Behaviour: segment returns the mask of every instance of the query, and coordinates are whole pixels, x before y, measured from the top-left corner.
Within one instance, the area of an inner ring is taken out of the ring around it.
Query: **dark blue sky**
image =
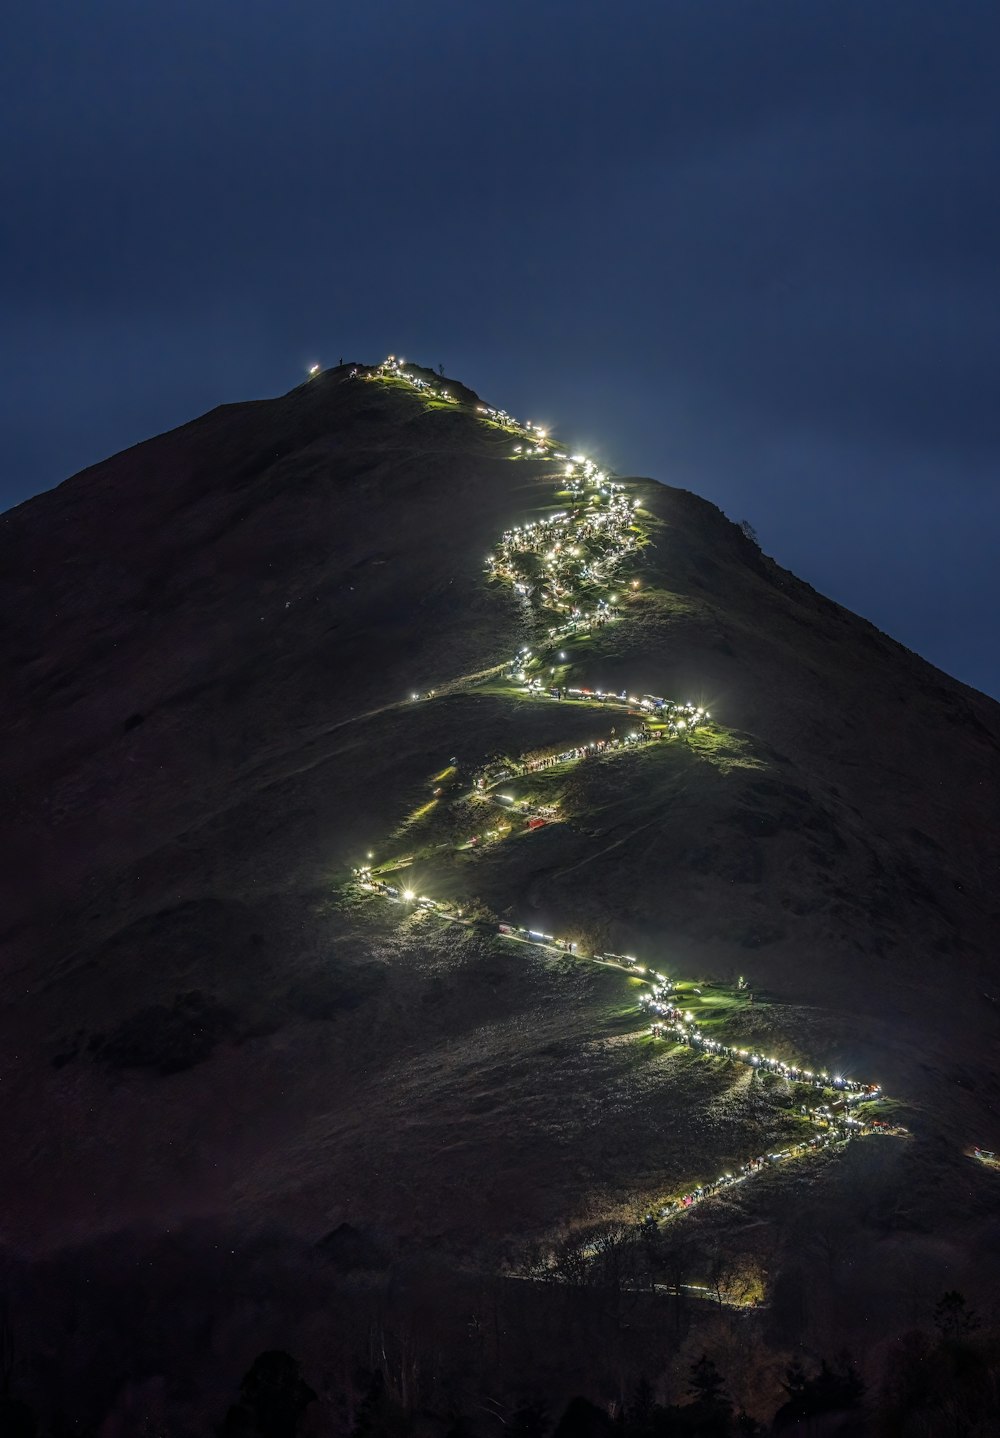
[[[617,468],[690,488],[755,524],[766,552],[958,677],[1000,695],[997,534],[1000,529],[1000,15],[993,1],[862,0],[511,0],[487,5],[479,0],[174,0],[162,7],[121,0],[36,0],[7,15],[0,53],[0,292],[2,347],[0,500],[9,506],[114,451],[226,401],[282,392],[299,381],[308,362],[402,354],[458,376],[513,412],[548,421]]]

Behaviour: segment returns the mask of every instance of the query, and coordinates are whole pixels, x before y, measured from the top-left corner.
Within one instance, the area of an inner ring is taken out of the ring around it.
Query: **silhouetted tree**
[[[240,1400],[228,1411],[220,1432],[222,1438],[296,1438],[306,1409],[318,1397],[302,1377],[298,1362],[285,1352],[278,1350],[268,1350],[257,1357],[240,1384]]]
[[[699,1268],[699,1254],[691,1240],[680,1234],[675,1226],[672,1233],[669,1229],[658,1246],[657,1262],[668,1285],[674,1292],[674,1328],[679,1332],[683,1315],[683,1284],[692,1271]]]
[[[574,1397],[569,1402],[554,1431],[553,1438],[609,1438],[614,1431],[614,1426],[608,1414],[583,1397]]]
[[[819,1372],[810,1383],[808,1390],[815,1412],[831,1411],[856,1407],[864,1397],[865,1387],[863,1380],[850,1359],[845,1357],[841,1360],[837,1369],[833,1369],[822,1359]]]
[[[959,1320],[967,1317],[963,1304],[949,1303],[944,1315],[946,1330],[934,1344],[925,1333],[913,1332],[904,1335],[887,1357],[885,1378],[879,1411],[880,1431],[886,1434],[945,1434],[971,1438],[1000,1433],[1000,1346],[996,1329],[980,1338],[961,1332],[962,1323],[954,1324],[955,1309]]]
[[[978,1329],[980,1325],[978,1314],[967,1306],[964,1296],[956,1289],[944,1293],[934,1308],[933,1322],[944,1339],[951,1341],[958,1341]]]
[[[699,1359],[691,1365],[688,1391],[695,1401],[705,1404],[716,1404],[724,1400],[724,1381],[713,1360],[703,1353]]]
[[[634,1228],[622,1223],[607,1223],[591,1236],[589,1246],[592,1257],[588,1264],[588,1279],[591,1286],[600,1293],[602,1312],[614,1323],[620,1323],[623,1301],[631,1294],[634,1302],[634,1290],[637,1279],[637,1263],[640,1245]]]
[[[794,1360],[786,1372],[784,1386],[789,1398],[774,1417],[775,1433],[791,1424],[825,1413],[857,1408],[864,1396],[864,1382],[846,1354],[836,1370],[823,1359],[817,1373],[808,1378],[798,1360]]]
[[[627,1407],[627,1421],[630,1432],[643,1433],[649,1431],[655,1405],[655,1395],[651,1384],[644,1374],[639,1377],[631,1400]]]
[[[560,1241],[554,1252],[550,1270],[552,1278],[573,1287],[585,1287],[591,1280],[591,1267],[586,1239],[578,1235],[568,1235]]]
[[[687,1405],[655,1410],[654,1423],[656,1433],[699,1435],[699,1438],[729,1438],[732,1432],[732,1404],[724,1390],[725,1383],[713,1360],[704,1354],[690,1366],[688,1391],[693,1401]]]

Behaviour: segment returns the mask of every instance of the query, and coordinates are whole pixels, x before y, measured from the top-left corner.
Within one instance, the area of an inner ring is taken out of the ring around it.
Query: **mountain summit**
[[[995,1175],[968,1154],[1000,1143],[1000,984],[996,969],[1000,710],[786,572],[710,503],[652,480],[622,477],[433,372],[393,361],[326,371],[278,399],[226,406],[85,471],[6,515],[0,525],[4,684],[3,1143],[18,1172],[3,1201],[3,1242],[22,1272],[107,1272],[109,1250],[149,1263],[169,1232],[190,1256],[261,1241],[297,1253],[343,1231],[371,1267],[419,1252],[452,1269],[609,1218],[701,1226],[758,1257],[783,1284],[802,1272],[801,1225],[849,1230],[856,1266],[833,1256],[839,1304],[905,1321],[892,1295],[916,1265],[932,1290],[974,1284],[995,1260]]]

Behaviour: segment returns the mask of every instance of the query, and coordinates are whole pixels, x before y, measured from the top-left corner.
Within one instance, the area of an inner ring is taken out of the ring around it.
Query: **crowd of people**
[[[880,1086],[825,1073],[816,1072],[744,1049],[726,1045],[704,1033],[697,1025],[691,1012],[679,1009],[670,998],[671,985],[654,984],[650,992],[643,995],[641,1001],[645,1008],[656,1016],[651,1026],[653,1037],[667,1038],[707,1053],[747,1064],[760,1072],[774,1074],[791,1082],[808,1084],[819,1089],[832,1089],[840,1093],[847,1102],[874,1101],[882,1095]]]
[[[476,775],[474,781],[476,790],[482,792],[510,778],[541,772],[559,765],[579,762],[583,760],[639,747],[664,737],[664,731],[640,729],[622,735],[602,738],[552,753],[534,753],[487,766]]]
[[[735,1170],[677,1196],[666,1199],[655,1215],[651,1212],[645,1220],[648,1225],[656,1225],[657,1219],[664,1220],[686,1212],[702,1201],[741,1184],[750,1178],[791,1160],[849,1142],[856,1137],[873,1135],[903,1137],[907,1131],[901,1127],[873,1118],[858,1119],[850,1116],[824,1120],[817,1111],[809,1110],[809,1115],[821,1130],[808,1138],[781,1150],[754,1157],[737,1166]]]
[[[407,370],[403,359],[393,356],[389,356],[373,370],[364,371],[364,380],[396,380],[407,384],[419,394],[454,404],[460,402],[448,390]],[[351,377],[357,377],[358,371],[354,370]]]
[[[654,1017],[649,1030],[654,1037],[666,1039],[707,1055],[747,1065],[758,1072],[771,1074],[793,1085],[806,1085],[833,1096],[833,1102],[801,1107],[800,1114],[819,1130],[807,1139],[779,1151],[750,1158],[734,1170],[666,1201],[658,1211],[660,1220],[688,1211],[696,1204],[788,1160],[866,1135],[902,1136],[906,1130],[865,1113],[860,1118],[851,1113],[851,1105],[876,1103],[882,1096],[881,1086],[810,1069],[711,1038],[698,1026],[690,1010],[683,1010],[673,999],[675,984],[663,973],[640,964],[633,956],[601,951],[586,953],[575,940],[507,922],[495,923],[465,916],[461,909],[397,886],[373,874],[369,865],[355,872],[359,888],[448,920],[491,930],[499,935],[551,951],[618,967],[644,977],[650,988],[640,997],[640,1006]],[[994,1154],[976,1149],[976,1156],[986,1162],[997,1161]]]
[[[617,593],[609,593],[616,571],[638,548],[643,534],[637,522],[638,500],[629,501],[624,487],[584,456],[559,453],[546,431],[531,423],[523,424],[502,410],[478,406],[479,416],[526,441],[514,447],[512,457],[539,455],[565,463],[560,490],[569,496],[571,507],[505,531],[486,565],[489,578],[510,584],[537,617],[557,620],[547,628],[549,641],[599,627],[624,616]],[[702,1054],[744,1064],[794,1085],[804,1084],[833,1097],[833,1104],[801,1105],[800,1114],[818,1130],[808,1139],[779,1151],[750,1158],[732,1171],[665,1202],[658,1212],[662,1219],[687,1211],[701,1201],[799,1155],[871,1133],[901,1134],[906,1131],[872,1117],[867,1110],[855,1117],[850,1105],[875,1102],[883,1096],[880,1086],[806,1068],[713,1039],[697,1025],[693,1013],[674,1002],[675,987],[666,975],[640,964],[635,957],[607,952],[585,953],[576,940],[489,919],[390,882],[366,864],[353,872],[358,889],[450,922],[462,923],[553,952],[613,965],[643,978],[649,986],[639,1003],[650,1016],[652,1037],[682,1044]],[[707,711],[652,695],[637,698],[551,683],[547,688],[535,671],[546,668],[555,675],[554,654],[537,656],[525,645],[508,667],[508,677],[536,693],[548,692],[555,699],[582,699],[625,706],[665,721],[660,729],[643,727],[562,750],[497,760],[483,767],[474,778],[474,792],[484,794],[509,778],[646,744],[709,722]],[[403,361],[391,356],[365,378],[402,380],[419,392],[450,400],[448,392],[407,371]],[[996,1155],[976,1149],[976,1158],[995,1163]]]
[[[613,692],[555,684],[547,686],[541,679],[531,678],[522,670],[516,669],[516,659],[507,677],[522,683],[527,694],[546,695],[556,700],[597,705],[601,707],[621,708],[641,718],[653,717],[673,734],[706,726],[711,717],[707,710],[690,702],[682,703],[651,695],[638,696],[630,695],[625,690]]]
[[[818,1130],[808,1138],[778,1151],[752,1157],[731,1171],[664,1202],[657,1213],[662,1220],[687,1211],[699,1202],[786,1161],[863,1136],[905,1136],[906,1129],[872,1116],[868,1111],[857,1117],[850,1111],[853,1104],[878,1102],[884,1096],[879,1085],[812,1070],[709,1038],[697,1027],[692,1013],[681,1009],[670,998],[675,986],[664,973],[646,967],[631,956],[602,951],[586,952],[578,941],[504,921],[494,922],[464,915],[462,909],[401,888],[373,874],[367,865],[354,872],[359,889],[435,915],[443,920],[461,923],[553,952],[618,967],[643,979],[650,987],[640,998],[640,1008],[656,1015],[650,1030],[653,1036],[687,1046],[702,1053],[746,1065],[761,1073],[770,1073],[793,1085],[806,1085],[831,1095],[834,1102],[800,1106],[799,1115]],[[995,1160],[995,1155],[976,1149],[976,1156],[986,1161]]]
[[[579,501],[575,506],[505,531],[485,567],[490,578],[507,582],[534,608],[556,619],[550,638],[578,631],[582,622],[603,624],[620,615],[616,595],[597,593],[602,588],[609,588],[624,559],[638,549],[640,536],[635,520],[639,501],[629,501],[621,484],[610,480],[588,460],[566,464],[567,475],[576,486],[569,493]]]

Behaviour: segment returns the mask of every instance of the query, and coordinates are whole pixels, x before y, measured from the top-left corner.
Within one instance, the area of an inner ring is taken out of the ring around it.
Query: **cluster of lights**
[[[847,1142],[853,1138],[866,1135],[906,1136],[905,1128],[875,1119],[861,1120],[849,1116],[838,1119],[823,1107],[806,1111],[822,1132],[785,1149],[752,1158],[738,1167],[735,1173],[728,1172],[677,1197],[667,1200],[659,1210],[659,1219],[668,1219],[688,1211],[702,1201],[721,1191],[742,1183],[754,1175],[812,1152]],[[646,1217],[646,1224],[656,1224],[652,1213]]]
[[[476,411],[490,422],[535,442],[526,448],[522,445],[515,446],[513,451],[514,455],[539,454],[549,458],[558,459],[567,457],[559,454],[547,455],[546,451],[553,443],[548,436],[548,431],[530,421],[523,422],[510,415],[506,410],[485,405],[478,405]]]
[[[626,690],[606,691],[599,687],[593,689],[575,686],[564,687],[553,685],[550,691],[553,697],[565,696],[569,700],[624,708],[629,711],[656,716],[672,735],[705,727],[712,719],[708,710],[689,702],[684,704],[653,695],[629,695]],[[523,652],[513,659],[508,669],[508,677],[523,684],[529,693],[538,694],[545,692],[545,684],[542,678],[529,676],[528,669],[532,662],[531,652]],[[558,659],[565,660],[565,652],[559,652]],[[555,672],[554,667],[550,667],[550,678]]]
[[[476,791],[483,793],[515,774],[526,775],[561,764],[577,763],[590,758],[616,753],[660,740],[663,736],[660,731],[634,730],[624,735],[598,739],[573,746],[561,752],[545,753],[534,753],[514,759],[505,759],[481,770],[475,779]]]
[[[847,1102],[873,1101],[881,1097],[881,1086],[847,1079],[840,1075],[831,1076],[828,1072],[817,1073],[769,1056],[765,1056],[749,1050],[723,1044],[706,1035],[697,1025],[690,1010],[682,1010],[670,1001],[668,988],[657,985],[641,998],[642,1005],[658,1017],[651,1030],[656,1037],[670,1036],[680,1042],[708,1053],[745,1064],[761,1072],[773,1073],[789,1081],[807,1083],[819,1089],[834,1089],[842,1093]]]
[[[413,374],[405,368],[406,362],[403,358],[390,355],[374,370],[365,374],[366,380],[398,380],[410,385],[416,392],[451,403],[459,403],[447,390],[419,376]]]
[[[504,532],[494,552],[487,556],[486,567],[490,577],[511,583],[520,595],[540,609],[565,618],[550,630],[550,637],[578,632],[582,625],[607,619],[617,596],[599,598],[591,611],[581,608],[583,589],[604,586],[625,558],[639,547],[634,527],[634,506],[620,493],[620,486],[606,492],[606,501],[601,508],[586,508],[571,512],[564,510]]]
[[[670,997],[675,986],[664,972],[641,965],[634,956],[607,952],[583,953],[575,940],[507,923],[498,923],[497,934],[546,948],[613,965],[645,978],[650,987],[640,1000],[641,1006],[659,1016],[651,1031],[655,1037],[669,1037],[707,1054],[742,1063],[758,1071],[772,1073],[791,1082],[808,1084],[820,1091],[836,1090],[843,1103],[875,1102],[883,1097],[880,1086],[808,1069],[708,1038],[696,1025],[692,1011],[675,1005]],[[804,1109],[801,1113],[826,1135],[775,1153],[750,1160],[737,1170],[670,1203],[661,1211],[661,1217],[689,1206],[700,1198],[710,1196],[720,1185],[737,1182],[760,1170],[768,1162],[779,1162],[822,1145],[865,1133],[904,1134],[905,1130],[874,1119],[835,1114],[827,1103]],[[405,904],[415,906],[443,920],[463,922],[462,911],[405,887],[400,889],[374,876],[369,863],[355,870],[355,880],[362,889]],[[997,1161],[994,1154],[976,1149],[976,1156],[986,1161]]]
[[[622,486],[585,456],[556,452],[546,430],[530,422],[521,423],[502,410],[480,405],[477,412],[494,424],[517,433],[525,442],[514,447],[515,456],[539,455],[564,462],[564,489],[578,507],[506,531],[486,563],[490,576],[510,583],[531,607],[563,616],[547,630],[552,641],[618,617],[617,593],[590,600],[592,608],[583,608],[583,589],[603,585],[638,544],[635,522],[640,500],[628,500]],[[786,1061],[713,1040],[698,1027],[693,1013],[673,1003],[674,986],[665,974],[641,965],[634,956],[609,953],[581,954],[575,941],[501,922],[496,930],[505,937],[614,965],[640,976],[650,986],[640,1002],[654,1017],[651,1033],[797,1083],[837,1092],[843,1105],[880,1099],[880,1086],[804,1069]],[[824,1133],[788,1149],[754,1158],[663,1207],[661,1217],[681,1212],[722,1187],[740,1183],[769,1164],[782,1162],[810,1149],[867,1132],[904,1133],[876,1120],[836,1115],[827,1104],[801,1110]],[[572,762],[663,737],[660,731],[635,730],[625,735],[578,745],[556,755],[527,755],[483,769],[474,781],[480,798],[515,772],[528,773],[551,764]],[[578,689],[562,691],[572,696],[622,704],[662,716],[670,733],[693,729],[711,720],[707,710],[692,703],[682,704],[653,695],[636,696]],[[461,909],[391,883],[372,872],[370,851],[367,863],[354,871],[359,888],[448,921],[469,923]],[[405,360],[390,355],[368,378],[403,380],[415,390],[454,402],[448,392],[405,370]],[[524,646],[509,666],[509,674],[535,691],[544,685],[528,671],[548,661]],[[514,795],[495,794],[493,802],[518,808]],[[985,1162],[998,1162],[995,1153],[977,1149],[974,1154]],[[510,831],[500,825],[487,838]],[[640,580],[632,579],[631,591],[639,590]],[[566,653],[559,650],[558,661],[566,662]]]

